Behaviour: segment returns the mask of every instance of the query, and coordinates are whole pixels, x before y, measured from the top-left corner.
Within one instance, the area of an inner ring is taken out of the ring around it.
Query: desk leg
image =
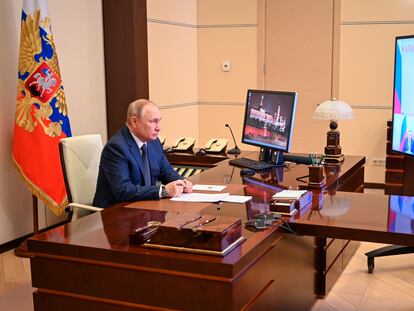
[[[326,294],[326,245],[327,241],[326,238],[321,238],[315,237],[315,249],[314,258],[315,278],[314,283],[315,281],[314,287],[315,293],[318,298],[324,298]]]

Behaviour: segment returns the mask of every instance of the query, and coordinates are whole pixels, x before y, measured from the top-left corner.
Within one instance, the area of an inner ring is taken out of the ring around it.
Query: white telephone
[[[196,139],[192,137],[179,137],[172,145],[172,149],[174,150],[181,151],[185,151],[189,150],[194,146]]]
[[[207,152],[213,152],[218,153],[223,151],[226,149],[228,142],[228,140],[227,139],[215,138],[211,138],[206,144],[204,148],[206,151]]]

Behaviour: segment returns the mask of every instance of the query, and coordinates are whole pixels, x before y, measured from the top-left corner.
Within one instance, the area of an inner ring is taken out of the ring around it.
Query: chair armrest
[[[103,208],[96,207],[94,206],[88,205],[77,203],[69,203],[65,209],[66,211],[70,210],[75,207],[78,208],[85,209],[90,211],[94,211],[98,212],[103,210]]]

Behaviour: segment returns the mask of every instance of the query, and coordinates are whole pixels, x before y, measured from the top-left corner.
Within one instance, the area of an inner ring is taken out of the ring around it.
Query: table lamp
[[[355,117],[354,113],[352,109],[349,105],[342,101],[333,98],[333,100],[325,101],[318,105],[314,111],[313,118],[317,119],[321,119],[330,120],[330,131],[327,132],[327,144],[325,148],[324,161],[326,163],[337,163],[342,162],[344,158],[340,144],[340,132],[337,130],[338,126],[337,120],[352,119]]]

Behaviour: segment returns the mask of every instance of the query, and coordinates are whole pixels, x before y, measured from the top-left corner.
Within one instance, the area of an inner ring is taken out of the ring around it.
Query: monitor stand
[[[277,151],[273,150],[270,148],[262,148],[260,149],[259,160],[263,162],[268,162],[276,164],[278,166],[283,166],[284,164],[284,159],[283,152],[281,151]]]

